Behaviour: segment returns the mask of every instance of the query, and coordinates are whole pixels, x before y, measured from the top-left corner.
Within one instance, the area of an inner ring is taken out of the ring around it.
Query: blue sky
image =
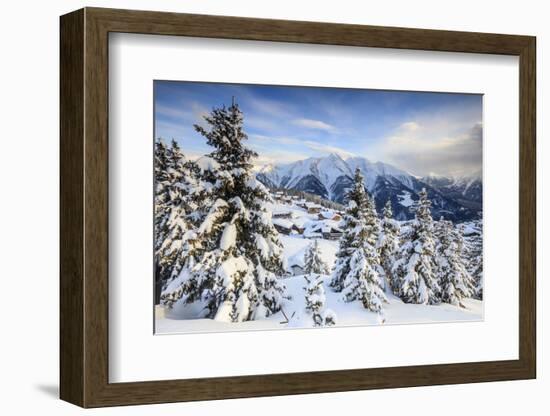
[[[187,82],[155,81],[155,138],[176,139],[186,154],[193,157],[208,153],[210,149],[203,138],[192,127],[196,122],[204,125],[203,118],[213,107],[230,104],[234,96],[244,114],[245,130],[249,137],[248,145],[259,153],[258,164],[291,162],[313,156],[320,156],[335,152],[345,158],[352,155],[365,157],[372,161],[383,161],[420,176],[428,174],[451,175],[470,175],[481,171],[482,95],[369,90],[352,89]]]

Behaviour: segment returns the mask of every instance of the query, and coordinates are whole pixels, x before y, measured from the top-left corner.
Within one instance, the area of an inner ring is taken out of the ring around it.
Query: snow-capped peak
[[[260,174],[276,186],[286,188],[295,188],[305,177],[313,177],[325,187],[327,195],[330,195],[332,187],[341,177],[352,178],[355,170],[359,168],[362,172],[365,178],[365,183],[368,189],[372,189],[376,181],[379,176],[391,176],[402,182],[407,186],[410,186],[412,180],[409,174],[391,165],[381,162],[372,162],[365,158],[354,156],[350,157],[345,160],[336,153],[331,153],[323,157],[313,157],[287,164],[275,165],[270,165],[261,170]]]

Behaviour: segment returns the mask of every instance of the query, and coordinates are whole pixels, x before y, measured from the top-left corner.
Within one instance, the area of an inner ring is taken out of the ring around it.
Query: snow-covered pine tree
[[[320,275],[328,273],[328,268],[321,258],[321,253],[319,247],[318,240],[316,239],[309,246],[305,254],[305,258],[304,277],[306,281],[305,294],[306,310],[310,312],[315,326],[331,326],[336,324],[336,316],[334,312],[325,308],[326,297],[323,285],[323,277]]]
[[[464,244],[462,234],[460,227],[455,227],[452,222],[442,219],[436,223],[436,235],[438,239],[436,250],[436,257],[437,271],[439,282],[441,289],[441,298],[442,302],[449,303],[458,306],[464,307],[461,300],[472,296],[474,292],[474,286],[472,278],[466,269],[462,256],[463,254]]]
[[[470,290],[469,297],[475,297],[478,289],[482,289],[482,278],[483,277],[479,276],[480,280],[476,280],[476,278],[469,272],[468,267],[467,261],[465,260],[466,254],[465,234],[465,228],[463,224],[461,224],[455,227],[456,239],[455,238],[457,254],[460,264],[463,268],[466,279],[467,286]],[[481,283],[481,288],[477,287]]]
[[[324,288],[323,287],[323,278],[318,274],[312,273],[310,274],[305,274],[304,278],[306,281],[306,286],[304,287],[305,293],[305,298],[306,310],[311,313],[314,326],[318,327],[321,326],[332,326],[336,324],[336,314],[331,310],[325,308],[326,297]]]
[[[378,222],[373,202],[365,191],[363,177],[359,169],[356,169],[354,177],[354,184],[347,196],[348,202],[344,217],[343,234],[339,243],[339,249],[336,255],[337,258],[330,285],[335,291],[342,292],[343,298],[348,301],[360,300],[366,309],[382,314],[382,304],[387,300],[382,288],[382,280],[379,272],[380,266],[378,254],[375,246],[378,234]]]
[[[346,196],[347,200],[347,206],[343,218],[343,222],[341,227],[344,231],[339,241],[339,249],[336,254],[336,261],[334,267],[330,284],[334,291],[341,292],[344,287],[344,281],[350,270],[350,266],[351,256],[356,249],[362,246],[362,242],[360,242],[355,232],[356,226],[360,224],[364,225],[365,221],[365,217],[366,195],[360,170],[356,168],[353,187],[348,192]],[[361,236],[365,235],[364,231]]]
[[[277,276],[283,274],[282,246],[265,205],[269,200],[269,192],[254,177],[251,160],[257,154],[243,145],[247,137],[243,129],[243,114],[235,102],[230,107],[214,108],[205,119],[209,126],[209,130],[197,125],[193,126],[214,149],[207,157],[198,162],[201,167],[203,179],[209,184],[209,198],[213,201],[196,233],[196,239],[200,255],[191,272],[191,277],[170,298],[174,299],[186,295],[185,302],[202,301],[206,306],[205,316],[216,320],[236,322],[263,318],[280,310],[286,289]]]
[[[475,283],[474,298],[481,300],[483,299],[483,288],[484,284],[483,279],[483,265],[482,256],[479,256],[479,260],[477,266],[473,270],[472,275]]]
[[[474,280],[475,290],[473,297],[480,300],[483,299],[483,228],[482,220],[475,220],[468,228],[468,232],[465,238],[465,248],[463,257],[468,271]]]
[[[394,263],[396,259],[396,255],[399,248],[399,223],[393,219],[393,214],[390,200],[388,200],[383,209],[383,217],[381,223],[381,231],[378,239],[377,246],[379,252],[380,262],[385,275],[384,286],[387,292],[391,290],[394,294],[398,294],[399,281],[392,269]]]
[[[165,226],[169,209],[168,205],[170,198],[169,193],[170,179],[168,174],[169,154],[169,149],[161,138],[155,141],[154,156],[154,224],[155,246],[155,253],[157,253],[164,240],[165,234]]]
[[[155,207],[155,258],[157,274],[157,279],[161,288],[168,282],[178,276],[183,267],[193,259],[194,247],[188,240],[193,233],[194,224],[188,213],[196,211],[197,203],[195,189],[198,189],[194,163],[186,160],[177,143],[173,140],[170,147],[166,146],[161,139],[155,142]]]
[[[366,228],[368,232],[366,237],[367,241],[371,246],[376,247],[379,237],[381,229],[381,223],[377,213],[374,198],[372,197],[365,190],[365,199],[366,201],[365,210]]]
[[[154,153],[154,253],[155,275],[155,291],[154,289],[155,304],[159,304],[161,299],[161,293],[165,282],[163,278],[166,273],[162,273],[159,263],[159,250],[165,238],[165,228],[169,211],[168,207],[169,195],[167,188],[169,184],[169,180],[167,171],[168,167],[168,148],[162,139],[155,140]]]
[[[398,254],[398,259],[395,263],[392,270],[399,280],[399,289],[398,294],[404,302],[418,304],[436,304],[440,302],[440,288],[437,280],[435,258],[435,244],[433,232],[433,222],[430,209],[431,203],[428,198],[426,189],[422,189],[414,208],[416,217],[411,221],[410,230],[402,241]]]
[[[328,274],[329,272],[328,267],[321,257],[321,252],[319,246],[318,239],[315,239],[309,246],[304,256],[304,270],[305,274]]]

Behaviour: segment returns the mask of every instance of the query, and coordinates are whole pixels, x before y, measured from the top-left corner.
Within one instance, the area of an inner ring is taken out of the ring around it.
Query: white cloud
[[[400,127],[401,129],[407,131],[415,131],[419,129],[419,124],[413,121],[403,123]]]
[[[449,120],[432,120],[428,122],[407,122],[400,125],[393,134],[381,142],[381,149],[377,149],[382,159],[399,167],[421,176],[433,173],[441,175],[467,175],[481,170],[482,156],[482,126],[481,122],[473,124],[455,123]]]
[[[249,106],[253,109],[256,114],[260,115],[264,115],[270,117],[278,117],[287,118],[291,115],[288,108],[288,104],[282,103],[278,101],[261,98],[249,93],[245,90],[240,91],[239,95],[244,96]]]
[[[191,113],[187,110],[182,108],[178,109],[160,104],[155,105],[155,112],[157,116],[163,116],[173,118],[185,119],[189,117]]]
[[[300,119],[296,119],[292,121],[292,123],[298,126],[310,129],[313,129],[327,131],[334,131],[335,127],[331,125],[319,120],[315,120],[311,119],[302,118]]]
[[[288,137],[278,137],[262,135],[256,134],[254,134],[249,136],[251,138],[256,139],[262,142],[267,143],[274,144],[272,145],[289,144],[294,145],[299,144],[303,144],[303,141],[294,138]]]
[[[279,151],[266,153],[261,151],[255,148],[259,155],[258,157],[253,160],[254,166],[263,166],[271,164],[283,164],[290,163],[305,159],[309,157],[308,155],[298,153],[289,151]]]
[[[176,123],[168,121],[161,121],[157,120],[155,124],[155,130],[156,138],[162,138],[166,140],[170,140],[173,138],[179,138],[183,136],[185,130],[180,123]]]
[[[190,102],[191,109],[194,119],[201,123],[204,121],[204,117],[210,114],[210,111],[200,104],[196,102],[192,102],[191,104]]]
[[[195,123],[200,122],[204,119],[204,116],[209,114],[209,112],[205,107],[200,104],[196,102],[183,102],[177,107],[168,106],[161,104],[157,104],[155,107],[155,112],[157,116],[162,116],[180,120],[182,121]]]
[[[253,134],[253,135],[249,136],[257,141],[257,146],[261,147],[271,155],[280,151],[281,145],[298,146],[302,147],[303,150],[309,149],[319,153],[326,154],[334,153],[339,155],[344,158],[357,155],[349,151],[339,147],[325,144],[309,140],[303,140],[291,137],[277,137]],[[307,154],[303,154],[298,158],[293,158],[294,160],[298,160],[313,156],[313,154],[309,153]],[[289,151],[288,154],[293,156],[296,152]]]
[[[344,158],[348,157],[355,156],[355,154],[344,149],[340,148],[336,146],[327,145],[316,142],[310,141],[305,141],[304,144],[311,149],[324,153],[331,154],[329,153],[334,153]]]

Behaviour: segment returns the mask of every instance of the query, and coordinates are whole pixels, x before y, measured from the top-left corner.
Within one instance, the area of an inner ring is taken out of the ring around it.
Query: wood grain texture
[[[105,29],[111,32],[135,33],[233,39],[356,46],[460,52],[519,55],[520,51],[528,44],[530,37],[495,34],[418,29],[312,22],[188,14],[142,11],[133,11],[110,9],[87,8],[86,11],[102,24]]]
[[[86,366],[84,393],[86,406],[96,402],[108,380],[108,214],[108,32],[102,29],[98,20],[85,10],[85,42],[86,48],[84,54],[86,65],[84,69],[85,89],[85,102],[84,155],[85,166],[84,179],[85,186],[84,207],[85,212],[84,227],[85,231],[84,286],[86,295],[84,309],[86,318],[84,324],[84,329],[86,336],[84,355]]]
[[[90,407],[328,392],[381,388],[523,379],[536,377],[535,291],[536,198],[535,191],[535,37],[350,25],[105,9],[87,8],[62,17],[61,24],[61,398],[84,407]],[[287,42],[514,55],[520,56],[520,274],[519,360],[336,371],[126,383],[109,383],[108,378],[108,94],[108,32],[114,32]]]
[[[533,37],[520,54],[520,101],[519,106],[520,124],[519,133],[520,141],[519,145],[520,161],[519,200],[519,236],[520,240],[519,267],[519,295],[520,315],[519,319],[520,359],[528,370],[532,378],[536,378],[536,41]]]
[[[84,121],[83,107],[84,81],[83,75],[84,63],[84,12],[80,10],[63,18],[60,23],[60,202],[60,398],[79,405],[84,405],[83,380],[85,369],[82,352],[84,348],[84,320],[83,307],[84,301],[83,274],[84,237],[83,220],[84,213],[83,206],[84,187],[83,178],[84,159],[83,155]]]

